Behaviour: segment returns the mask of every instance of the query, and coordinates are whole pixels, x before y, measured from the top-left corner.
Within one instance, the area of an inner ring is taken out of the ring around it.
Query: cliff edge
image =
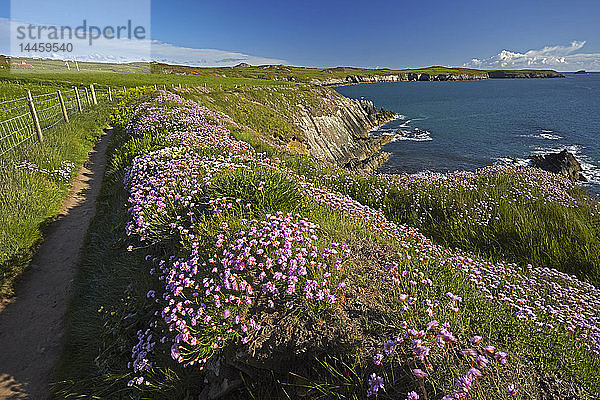
[[[391,141],[391,136],[382,136],[375,138],[368,136],[371,129],[386,122],[395,116],[394,112],[376,109],[372,102],[365,100],[356,100],[337,95],[328,100],[329,113],[321,115],[315,115],[304,107],[299,107],[300,111],[296,118],[296,123],[303,133],[303,138],[309,153],[314,156],[351,169],[364,169],[373,170],[385,162],[389,156],[389,153],[380,152],[380,148]]]

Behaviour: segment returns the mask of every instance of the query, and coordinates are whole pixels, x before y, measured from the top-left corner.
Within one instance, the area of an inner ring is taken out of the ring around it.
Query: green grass
[[[68,88],[77,85],[83,85],[96,84],[102,86],[120,87],[124,86],[128,88],[140,86],[164,85],[169,86],[173,85],[200,86],[205,84],[209,87],[215,89],[228,89],[243,85],[252,86],[267,86],[274,87],[292,85],[287,82],[276,82],[243,77],[203,76],[197,76],[161,73],[130,73],[99,71],[65,72],[30,72],[26,74],[16,74],[5,68],[0,70],[0,82],[17,82],[24,87],[49,86],[55,86]],[[15,95],[22,96],[17,89]],[[37,93],[32,89],[33,95]]]
[[[408,321],[411,326],[423,327],[429,320],[420,304],[413,310],[403,310],[401,294],[405,293],[420,299],[436,299],[443,303],[435,318],[448,322],[465,347],[469,337],[475,334],[483,336],[485,342],[509,354],[509,367],[497,367],[478,384],[479,390],[470,397],[474,399],[507,398],[505,388],[508,383],[518,383],[521,399],[537,399],[541,394],[535,381],[549,371],[559,371],[564,380],[600,394],[600,363],[564,330],[545,332],[534,325],[520,323],[509,306],[489,301],[462,275],[450,270],[436,258],[424,259],[415,248],[377,234],[366,222],[299,196],[293,175],[253,168],[248,171],[231,170],[220,173],[210,188],[200,192],[195,212],[201,211],[206,201],[224,197],[250,203],[250,211],[229,214],[225,219],[233,233],[241,217],[261,218],[266,213],[280,210],[297,212],[319,225],[319,241],[349,243],[353,253],[342,269],[349,289],[342,302],[334,308],[319,309],[303,306],[300,312],[283,313],[273,326],[288,329],[294,334],[278,338],[287,345],[290,338],[309,336],[319,345],[281,365],[281,360],[288,360],[285,346],[258,350],[269,367],[254,374],[239,373],[231,379],[243,378],[243,390],[231,398],[363,398],[369,373],[376,372],[386,378],[386,391],[380,398],[405,398],[407,391],[418,389],[418,383],[411,377],[410,368],[421,366],[404,357],[386,361],[381,367],[374,367],[370,357],[381,350],[382,342],[399,334],[401,321]],[[132,138],[119,133],[113,137],[108,156],[109,169],[105,178],[96,217],[88,233],[74,302],[70,311],[67,345],[61,365],[56,393],[65,399],[92,396],[99,398],[197,398],[204,375],[199,368],[185,368],[171,360],[168,353],[156,356],[156,366],[149,376],[151,384],[140,391],[125,386],[133,376],[126,364],[131,360],[131,349],[137,342],[136,332],[147,327],[154,305],[146,296],[148,290],[157,288],[158,283],[147,273],[151,263],[143,260],[143,253],[151,253],[158,257],[186,252],[186,244],[161,227],[182,210],[169,208],[155,220],[158,244],[131,252],[126,249],[131,242],[124,233],[129,216],[127,212],[127,195],[122,185],[122,170],[131,159],[170,144],[150,137]],[[338,181],[339,187],[363,203],[384,207],[384,211],[393,219],[411,218],[414,203],[410,193],[389,190],[385,198],[382,183],[372,179],[357,177],[356,182]],[[250,127],[238,126],[232,131],[236,138],[246,140],[262,152],[282,160],[283,165],[315,182],[332,182],[328,166],[305,156],[291,154],[268,145]],[[430,398],[438,398],[454,389],[456,380],[471,366],[469,362],[450,352],[432,357],[435,368],[427,382]],[[396,260],[402,270],[418,269],[422,276],[434,280],[434,286],[412,285],[405,281],[395,285],[386,279],[386,264]],[[418,194],[431,197],[425,205],[440,208],[428,215],[453,234],[461,236],[456,223],[448,224],[442,217],[449,194],[423,190]],[[213,254],[212,243],[222,219],[199,219],[203,254]],[[460,313],[454,313],[445,306],[447,291],[463,298]],[[470,200],[460,191],[448,204],[459,199],[466,209],[479,201],[476,192]],[[224,358],[247,350],[232,343],[231,351],[223,351]],[[507,208],[507,226],[521,205]],[[336,338],[332,341],[318,341],[330,335]],[[493,184],[511,186],[514,182],[498,182]],[[265,181],[265,192],[258,188]]]
[[[270,138],[271,142],[285,146],[293,139],[302,140],[303,133],[296,123],[300,115],[301,108],[314,116],[327,115],[335,111],[334,106],[321,100],[328,97],[338,99],[342,96],[330,89],[303,85],[296,85],[291,87],[245,86],[233,87],[226,91],[222,90],[205,90],[192,89],[182,94],[187,98],[198,102],[213,110],[221,112],[227,115],[239,125]],[[307,152],[300,147],[296,150]]]
[[[98,106],[72,117],[70,125],[62,123],[44,132],[45,139],[43,143],[30,143],[2,157],[2,170],[0,176],[0,257],[0,297],[10,294],[14,280],[26,266],[37,244],[42,240],[44,227],[57,213],[63,200],[67,195],[71,180],[76,174],[87,157],[89,151],[102,133],[107,123],[108,104]],[[45,173],[17,167],[25,161],[51,172]],[[61,170],[64,176],[57,174]],[[73,163],[67,167],[66,162]]]
[[[201,76],[222,76],[239,78],[243,77],[279,81],[310,83],[317,83],[331,78],[344,79],[348,76],[360,76],[358,77],[397,75],[405,79],[411,74],[448,75],[457,75],[478,76],[485,79],[487,75],[486,70],[481,70],[465,68],[454,68],[439,66],[409,69],[372,69],[345,67],[327,68],[315,68],[295,67],[280,65],[254,66],[244,66],[213,68],[192,67],[161,64],[155,64],[152,71],[176,73]],[[549,73],[558,77],[563,76],[555,71],[547,70],[510,70],[516,76],[539,72]]]
[[[553,268],[575,275],[596,285],[600,282],[600,216],[597,203],[581,188],[575,185],[567,191],[573,207],[566,207],[555,201],[545,201],[546,189],[543,184],[531,187],[524,176],[499,173],[483,174],[474,179],[465,177],[441,184],[431,183],[424,180],[405,178],[400,185],[373,177],[363,177],[342,173],[326,180],[329,186],[346,194],[369,206],[383,210],[387,217],[391,220],[417,227],[436,242],[451,248],[457,247],[496,261],[505,261]],[[461,186],[460,182],[469,182],[467,189]]]

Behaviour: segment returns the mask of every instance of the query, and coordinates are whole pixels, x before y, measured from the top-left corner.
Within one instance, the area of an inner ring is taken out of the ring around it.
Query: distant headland
[[[231,67],[212,68],[181,66],[156,63],[152,65],[154,72],[160,71],[164,73],[199,75],[216,75],[224,77],[251,78],[307,83],[322,86],[335,86],[353,84],[381,82],[416,81],[455,81],[497,79],[534,78],[561,78],[565,75],[553,70],[482,70],[466,68],[455,68],[440,66],[435,66],[423,68],[394,70],[390,69],[370,69],[349,67],[319,68],[296,67],[280,65],[270,65],[254,66],[244,63]]]

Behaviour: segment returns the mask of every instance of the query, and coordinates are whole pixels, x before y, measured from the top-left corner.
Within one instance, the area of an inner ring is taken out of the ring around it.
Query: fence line
[[[33,95],[25,88],[26,95],[15,99],[0,101],[0,157],[26,144],[39,142],[43,140],[43,132],[64,121],[68,123],[71,115],[89,108],[100,102],[112,101],[116,100],[117,94],[125,90],[125,87],[96,86],[92,84],[88,86],[80,85],[67,90],[59,90],[49,93]],[[219,90],[235,88],[256,89],[287,89],[299,87],[295,84],[278,85],[273,87],[263,87],[245,84],[227,85],[219,84],[209,85],[200,83],[197,85],[167,84],[153,85],[155,89],[160,90],[202,87],[213,90]]]
[[[76,86],[67,90],[59,90],[55,92],[33,95],[25,88],[26,95],[19,98],[0,101],[0,157],[28,143],[35,143],[43,140],[43,131],[50,129],[60,122],[68,122],[70,115],[87,109],[100,102],[116,100],[116,96],[124,88],[98,87],[91,86]]]

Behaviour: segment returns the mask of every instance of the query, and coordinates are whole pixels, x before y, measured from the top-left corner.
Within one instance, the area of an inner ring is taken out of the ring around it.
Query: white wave
[[[410,131],[403,132],[394,134],[394,139],[391,141],[432,141],[431,132],[417,128]]]
[[[536,133],[522,134],[518,137],[529,138],[541,139],[550,140],[559,140],[564,138],[555,132],[551,130],[543,129],[541,129],[541,133]]]
[[[539,135],[542,138],[549,140],[559,140],[564,138],[561,136],[550,133],[545,133],[547,132],[541,131],[544,132]]]
[[[544,155],[548,153],[554,153],[559,152],[563,150],[566,150],[574,154],[577,158],[581,153],[581,152],[585,147],[578,145],[565,145],[567,146],[551,147],[543,147],[537,146],[533,148],[532,155]]]
[[[517,166],[531,166],[532,163],[530,159],[517,158],[509,157],[500,157],[494,159],[496,160],[495,165]]]
[[[592,164],[581,162],[584,177],[588,180],[587,184],[591,184],[600,185],[600,168]]]

